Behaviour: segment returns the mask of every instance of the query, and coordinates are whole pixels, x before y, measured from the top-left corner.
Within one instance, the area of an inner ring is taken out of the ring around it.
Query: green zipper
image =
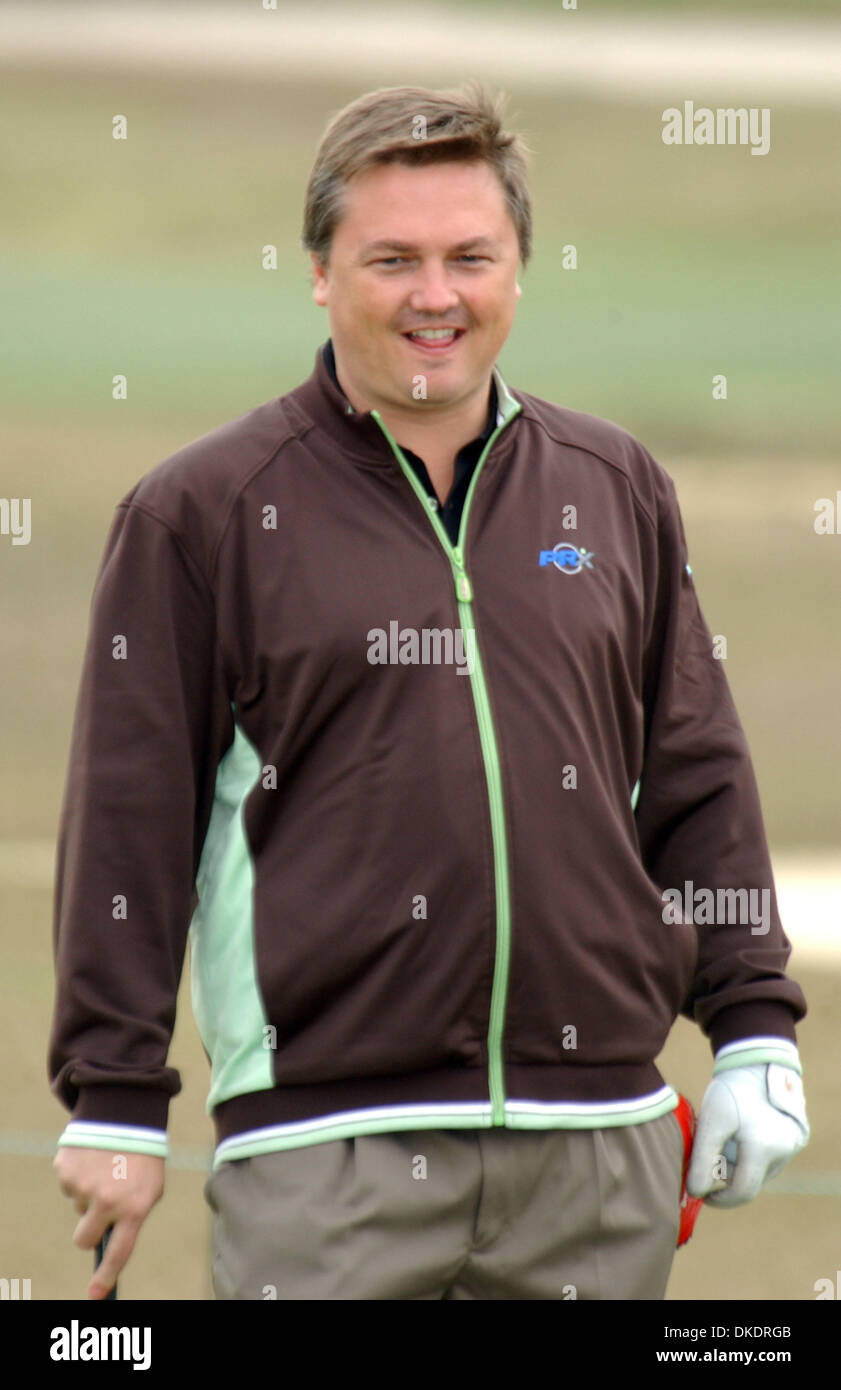
[[[473,588],[464,563],[465,536],[470,504],[485,459],[498,436],[523,408],[510,394],[497,371],[494,377],[497,387],[499,408],[504,416],[490,436],[475,467],[465,499],[456,546],[452,546],[435,508],[430,507],[430,499],[377,410],[371,411],[424,509],[449,559],[454,579],[462,635],[473,630],[474,670],[468,672],[475,703],[489,797],[495,872],[496,915],[496,948],[488,1034],[489,1086],[492,1109],[492,1125],[503,1125],[505,1097],[502,1055],[502,1047],[510,958],[511,913],[507,847],[499,755],[472,611]]]

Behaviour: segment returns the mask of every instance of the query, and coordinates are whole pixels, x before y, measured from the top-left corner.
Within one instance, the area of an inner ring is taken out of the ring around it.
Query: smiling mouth
[[[466,330],[461,328],[453,329],[425,330],[413,330],[402,335],[411,345],[427,353],[441,353],[446,351],[450,348],[463,336]]]

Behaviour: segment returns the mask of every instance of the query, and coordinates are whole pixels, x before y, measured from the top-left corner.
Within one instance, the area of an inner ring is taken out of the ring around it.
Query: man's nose
[[[459,297],[449,278],[446,267],[442,263],[430,262],[421,266],[414,277],[409,298],[410,307],[415,310],[430,313],[440,313],[458,305]]]

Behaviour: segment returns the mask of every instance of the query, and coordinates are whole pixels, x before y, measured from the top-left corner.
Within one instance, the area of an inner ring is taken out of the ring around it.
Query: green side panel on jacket
[[[273,1050],[264,1045],[266,1020],[257,980],[254,922],[254,867],[243,823],[244,803],[261,776],[262,766],[258,753],[235,720],[235,738],[218,766],[212,810],[195,884],[200,898],[189,927],[192,1005],[199,1032],[211,1062],[211,1085],[207,1102],[208,1113],[221,1101],[243,1093],[273,1088]]]

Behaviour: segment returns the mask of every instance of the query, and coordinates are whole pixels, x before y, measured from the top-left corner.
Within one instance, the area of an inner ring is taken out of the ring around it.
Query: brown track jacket
[[[790,1056],[806,1000],[785,971],[790,948],[779,919],[757,790],[745,738],[694,589],[673,482],[645,449],[618,426],[508,388],[497,368],[498,422],[474,471],[455,547],[378,412],[350,412],[319,354],[308,381],[190,444],[149,472],[118,505],[96,582],[60,826],[55,894],[56,1001],[49,1051],[50,1084],[72,1115],[59,1143],[165,1154],[168,1105],[181,1080],[166,1062],[188,935],[194,1010],[211,1066],[210,1098],[219,1161],[356,1134],[421,1127],[589,1127],[642,1122],[674,1109],[678,1096],[654,1065],[678,1012],[697,1021],[715,1050],[738,1042],[746,1063]]]

